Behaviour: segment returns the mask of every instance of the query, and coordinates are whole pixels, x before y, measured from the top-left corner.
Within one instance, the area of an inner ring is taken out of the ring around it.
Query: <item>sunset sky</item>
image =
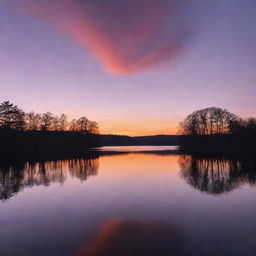
[[[10,100],[26,111],[64,113],[71,119],[85,115],[90,119],[98,122],[102,133],[108,133],[134,135],[165,134],[175,134],[179,121],[192,111],[209,106],[219,106],[244,117],[256,116],[256,28],[256,0],[204,0],[83,0],[0,0],[0,101]]]

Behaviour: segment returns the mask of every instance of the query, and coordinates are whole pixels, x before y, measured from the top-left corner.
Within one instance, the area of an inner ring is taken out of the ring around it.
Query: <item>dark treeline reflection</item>
[[[247,183],[251,185],[255,185],[256,181],[256,162],[255,158],[241,158],[220,156],[216,157],[204,156],[180,156],[179,160],[179,164],[181,169],[181,175],[187,182],[189,184],[200,191],[205,192],[212,194],[219,194],[230,191],[238,187],[243,184]]]
[[[7,200],[26,187],[32,187],[38,185],[42,185],[47,186],[53,183],[58,183],[63,184],[69,174],[72,177],[77,178],[84,182],[88,177],[97,175],[97,172],[99,164],[99,158],[92,158],[88,159],[78,158],[76,159],[66,160],[38,162],[30,163],[29,162],[12,165],[4,164],[0,164],[0,200]]]

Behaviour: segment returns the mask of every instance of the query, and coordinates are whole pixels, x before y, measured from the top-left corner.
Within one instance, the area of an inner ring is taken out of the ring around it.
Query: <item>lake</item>
[[[0,256],[57,256],[82,255],[86,256],[177,255],[230,255],[235,256],[256,255],[256,185],[256,160],[252,158],[236,156],[231,157],[223,156],[184,155],[178,152],[176,147],[144,147],[110,147],[102,148],[84,158],[44,161],[0,163]]]

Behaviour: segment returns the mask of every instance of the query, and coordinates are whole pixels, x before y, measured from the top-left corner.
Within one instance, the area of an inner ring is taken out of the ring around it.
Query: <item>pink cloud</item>
[[[39,1],[35,0],[16,1],[16,7],[28,14],[40,19],[57,28],[87,49],[101,62],[106,69],[114,73],[123,74],[138,72],[156,66],[166,64],[172,62],[180,55],[189,36],[187,17],[187,9],[183,0],[107,0],[103,1],[99,0],[43,0]]]

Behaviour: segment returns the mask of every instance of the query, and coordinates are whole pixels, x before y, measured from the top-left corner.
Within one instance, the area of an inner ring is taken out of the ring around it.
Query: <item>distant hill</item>
[[[99,142],[100,146],[113,146],[134,145],[178,145],[178,137],[180,136],[174,135],[164,135],[144,136],[138,136],[134,137],[118,135],[96,135],[99,136]]]
[[[39,156],[42,157],[56,157],[73,156],[88,153],[88,149],[91,148],[103,146],[115,146],[138,145],[178,145],[178,136],[172,135],[166,135],[146,136],[134,137],[114,135],[85,134],[80,132],[60,131],[21,131],[0,129],[0,159],[35,158]]]

